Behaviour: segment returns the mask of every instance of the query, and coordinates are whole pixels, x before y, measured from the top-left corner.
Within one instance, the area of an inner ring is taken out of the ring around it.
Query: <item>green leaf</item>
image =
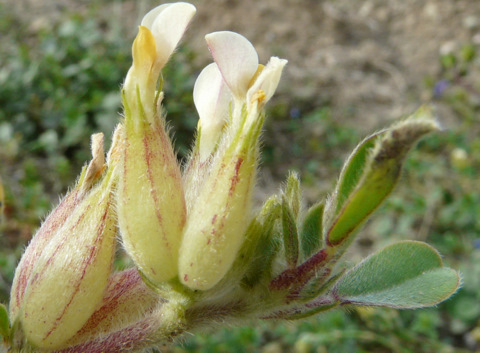
[[[361,142],[355,149],[346,162],[344,168],[341,172],[337,189],[336,212],[338,212],[344,204],[348,197],[354,190],[358,183],[364,171],[369,155],[377,140],[385,131],[383,132],[379,132],[368,137]]]
[[[253,258],[246,273],[242,281],[247,286],[252,288],[264,279],[270,279],[271,277],[273,261],[281,245],[272,229],[267,235],[266,233],[261,242],[260,241],[257,247],[257,256]]]
[[[0,335],[4,337],[4,338],[8,338],[10,333],[10,325],[7,308],[2,304],[0,304]]]
[[[449,268],[444,267],[440,256],[436,250],[427,244],[414,241],[404,241],[389,246],[369,257],[345,274],[332,289],[332,295],[344,304],[351,304],[377,306],[384,306],[398,308],[416,308],[435,305],[451,296],[460,287],[460,278],[457,272]]]
[[[333,198],[330,202],[325,212],[326,234],[328,244],[337,245],[347,240],[351,240],[350,236],[385,199],[393,190],[400,176],[401,168],[408,152],[420,137],[439,128],[434,118],[428,106],[420,109],[409,118],[386,130],[370,137],[363,141],[348,160],[345,167]]]
[[[299,245],[298,232],[294,215],[285,197],[282,200],[282,217],[283,239],[285,251],[285,255],[289,268],[295,268],[297,264],[299,255]]]
[[[310,208],[307,213],[303,222],[300,234],[300,238],[303,257],[305,260],[316,252],[321,248],[323,244],[322,231],[322,227],[324,208],[324,203],[317,203]]]
[[[276,195],[266,201],[259,215],[252,223],[247,232],[246,239],[237,259],[238,265],[241,269],[248,265],[243,277],[242,282],[249,287],[253,287],[263,279],[271,277],[272,265],[275,256],[280,248],[279,235],[280,232],[275,228],[275,221],[281,217],[281,206]]]

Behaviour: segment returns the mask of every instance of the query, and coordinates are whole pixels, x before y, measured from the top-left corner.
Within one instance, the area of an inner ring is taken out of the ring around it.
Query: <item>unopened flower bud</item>
[[[252,192],[255,181],[257,162],[257,148],[256,137],[252,136],[246,140],[240,139],[222,158],[218,159],[201,187],[197,198],[188,215],[179,256],[179,272],[180,280],[187,286],[193,289],[207,290],[219,282],[230,268],[243,241],[245,232],[250,218]]]
[[[170,140],[165,130],[163,118],[159,117],[151,124],[142,121],[136,129],[132,120],[141,118],[126,116],[123,146],[123,157],[119,170],[119,181],[117,201],[119,224],[124,247],[139,269],[151,282],[158,283],[171,279],[177,274],[177,265],[178,251],[186,215],[186,210],[180,171]]]
[[[36,256],[33,263],[26,261],[28,271],[22,272],[21,266],[17,272],[18,276],[29,275],[20,279],[26,281],[20,302],[16,302],[17,318],[29,343],[36,347],[54,349],[60,347],[82,327],[95,310],[103,295],[111,269],[115,247],[115,239],[116,229],[113,208],[113,190],[114,184],[113,171],[110,170],[101,182],[88,191],[80,187],[86,194],[76,205],[70,195],[65,199],[68,201],[58,213],[53,212],[49,219],[57,214],[60,219],[52,219],[41,228],[39,234],[48,234],[37,242],[32,242],[30,246],[37,248],[32,253]],[[94,167],[84,176],[84,182],[91,180],[91,173],[95,173],[99,170]],[[31,252],[27,251],[25,257]]]
[[[93,158],[87,167],[84,168],[76,185],[60,202],[58,206],[51,212],[35,235],[26,249],[17,267],[12,285],[9,308],[11,322],[15,321],[23,301],[24,294],[34,268],[45,247],[56,233],[63,225],[72,212],[78,205],[84,197],[86,192],[95,184],[104,168],[103,141],[103,134],[96,134],[92,136],[92,152]]]

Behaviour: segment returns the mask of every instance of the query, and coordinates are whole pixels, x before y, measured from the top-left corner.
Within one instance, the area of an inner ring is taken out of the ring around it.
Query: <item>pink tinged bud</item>
[[[158,117],[149,123],[132,114],[126,117],[123,141],[123,157],[120,164],[117,203],[119,225],[124,247],[139,269],[152,283],[159,283],[170,279],[177,275],[177,267],[178,251],[186,215],[186,210],[180,170],[170,141],[164,128],[164,118]]]
[[[259,65],[257,52],[251,43],[244,37],[238,33],[226,31],[210,33],[205,37],[208,46],[213,58],[217,65],[227,85],[237,100],[244,100],[252,78],[255,74]]]
[[[223,127],[228,117],[229,108],[229,104],[232,99],[231,93],[226,85],[216,64],[212,63],[203,69],[196,81],[193,92],[193,97],[200,119],[199,125],[200,129],[199,153],[201,162],[205,161],[214,150],[220,138]]]
[[[15,321],[17,317],[24,300],[25,291],[32,274],[33,270],[45,247],[70,215],[80,201],[79,193],[79,189],[76,188],[66,196],[47,218],[33,238],[26,249],[16,269],[11,291],[9,308],[11,321]]]
[[[111,269],[115,247],[116,224],[113,209],[113,198],[112,194],[113,180],[108,174],[103,182],[88,193],[80,203],[73,210],[43,249],[34,267],[24,295],[19,317],[27,340],[35,347],[55,349],[60,347],[82,327],[95,310],[103,296]]]
[[[237,253],[243,242],[245,232],[250,218],[251,202],[251,196],[255,178],[257,152],[256,147],[256,141],[250,146],[242,140],[233,151],[228,152],[221,158],[217,160],[209,175],[202,186],[197,199],[189,214],[179,255],[179,277],[181,282],[192,289],[207,290],[211,288],[223,278],[232,265]]]
[[[103,141],[103,134],[96,134],[92,136],[92,154],[94,158],[84,170],[72,191],[63,198],[59,204],[46,219],[31,241],[24,253],[16,269],[11,291],[9,308],[11,321],[14,322],[24,301],[24,297],[26,289],[38,260],[42,254],[47,245],[63,225],[71,214],[76,208],[84,197],[86,192],[90,189],[99,178],[104,168]]]
[[[157,304],[161,300],[155,292],[147,287],[136,269],[133,268],[111,275],[108,280],[108,284],[103,297],[101,303],[82,328],[67,342],[68,346],[74,346],[86,342],[94,340],[98,337],[102,337],[141,320],[146,316],[151,314]]]

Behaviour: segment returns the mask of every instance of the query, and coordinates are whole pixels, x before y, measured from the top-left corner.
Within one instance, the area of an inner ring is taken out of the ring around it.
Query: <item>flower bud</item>
[[[259,122],[245,132],[241,131],[229,148],[218,155],[214,162],[209,175],[207,176],[189,213],[179,254],[179,274],[181,282],[193,289],[207,290],[219,282],[230,268],[242,244],[250,216],[252,191],[254,187],[258,154],[258,137],[262,122],[261,118]]]
[[[195,6],[185,3],[163,4],[151,11],[144,17],[139,33],[133,45],[133,64],[127,76],[124,87],[125,122],[120,128],[121,152],[119,174],[119,185],[117,198],[119,225],[125,249],[137,266],[147,279],[155,284],[168,280],[177,275],[178,250],[186,216],[186,209],[180,169],[171,142],[165,129],[165,120],[160,111],[163,92],[155,92],[156,85],[160,72],[177,45],[195,11]]]
[[[26,249],[16,269],[11,291],[9,308],[11,321],[14,322],[18,315],[21,307],[24,302],[24,298],[25,292],[35,266],[45,247],[77,206],[81,199],[80,191],[77,185],[68,195],[66,195],[63,199],[47,218],[33,238]]]
[[[127,115],[123,140],[123,156],[119,170],[119,183],[117,201],[119,224],[124,247],[139,269],[151,282],[158,283],[171,279],[177,274],[177,267],[178,249],[186,215],[186,211],[180,170],[170,141],[165,130],[163,118],[158,117],[151,125],[146,122],[140,122],[136,128],[132,120],[141,118]]]
[[[17,317],[29,343],[36,347],[53,349],[59,348],[82,327],[95,310],[103,296],[111,269],[115,247],[115,239],[116,229],[113,208],[113,190],[114,184],[113,172],[111,169],[102,182],[89,191],[79,188],[87,193],[73,208],[68,201],[58,213],[61,223],[54,219],[47,224],[56,226],[50,228],[43,226],[40,235],[49,234],[41,239],[42,249],[38,248],[39,242],[29,245],[37,247],[33,253],[37,256],[31,267],[22,299]],[[87,172],[83,180],[88,181],[92,176]],[[90,172],[96,173],[98,169],[91,167]],[[69,195],[66,200],[71,200]],[[55,216],[55,211],[50,217]]]
[[[44,249],[56,233],[63,225],[72,212],[78,205],[84,197],[86,192],[91,188],[98,179],[104,168],[103,141],[103,134],[96,134],[92,136],[92,151],[93,159],[83,171],[75,187],[63,198],[59,204],[44,221],[41,227],[37,232],[26,249],[16,269],[11,291],[9,308],[11,321],[14,322],[22,305],[25,292],[34,268]]]

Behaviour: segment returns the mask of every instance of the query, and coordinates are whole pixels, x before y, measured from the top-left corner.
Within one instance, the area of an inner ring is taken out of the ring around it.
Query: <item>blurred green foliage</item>
[[[253,327],[227,328],[188,339],[184,344],[169,349],[173,352],[268,352],[451,352],[474,351],[480,347],[480,138],[480,63],[478,46],[467,44],[459,50],[439,57],[441,69],[436,77],[426,77],[426,86],[431,93],[431,97],[450,118],[449,129],[423,140],[408,159],[403,178],[394,194],[365,227],[359,240],[358,250],[372,250],[398,239],[426,240],[440,250],[447,264],[463,273],[464,287],[454,298],[434,309],[411,311],[399,311],[380,309],[347,313],[341,311],[329,312],[312,319],[291,324],[256,323]],[[121,111],[119,89],[131,62],[130,51],[132,38],[105,18],[99,20],[85,14],[74,13],[37,31],[0,3],[0,31],[2,38],[0,49],[0,171],[6,190],[6,218],[0,229],[0,301],[6,302],[16,262],[38,222],[51,207],[52,200],[65,191],[89,156],[89,135],[103,131],[108,139]],[[305,186],[316,202],[333,184],[346,155],[362,137],[354,126],[346,126],[334,119],[328,106],[314,107],[304,102],[293,102],[277,99],[270,110],[264,137],[263,163],[276,180],[283,180],[288,168],[300,171]],[[190,64],[195,54],[184,47],[176,53],[164,72],[166,97],[165,102],[180,157],[187,153],[197,121],[191,94],[197,69]]]

